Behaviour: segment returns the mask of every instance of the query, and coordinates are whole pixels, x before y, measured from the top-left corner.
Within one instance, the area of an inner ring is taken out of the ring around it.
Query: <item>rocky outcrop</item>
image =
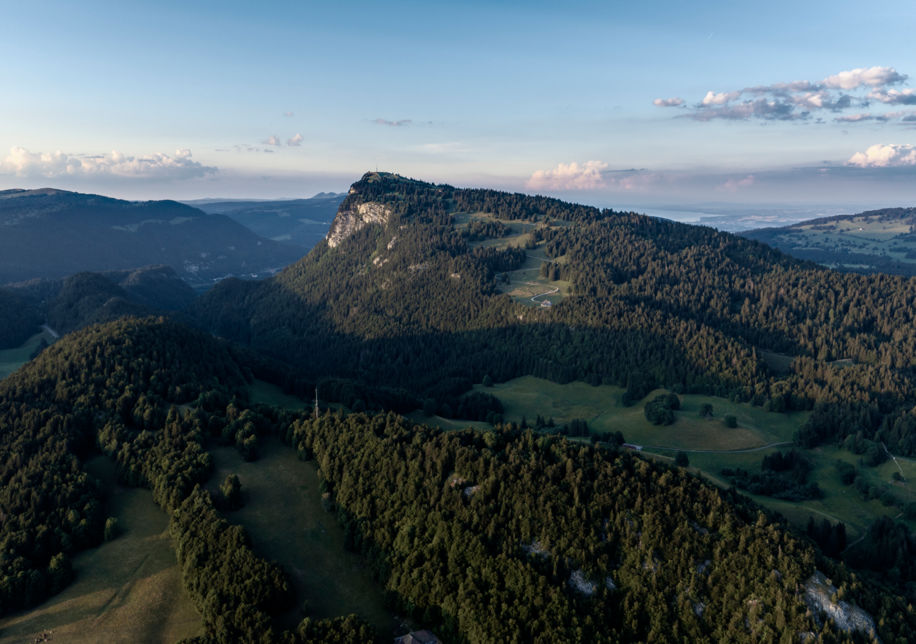
[[[876,635],[874,619],[862,609],[847,602],[834,600],[837,590],[821,571],[816,571],[806,582],[804,588],[804,598],[805,602],[814,614],[831,619],[837,628],[845,632],[860,631],[872,637]]]
[[[370,224],[377,224],[386,225],[390,220],[392,213],[391,207],[377,202],[365,202],[357,205],[355,209],[342,210],[338,212],[332,224],[327,236],[328,245],[332,248],[336,247],[347,238],[362,228]]]

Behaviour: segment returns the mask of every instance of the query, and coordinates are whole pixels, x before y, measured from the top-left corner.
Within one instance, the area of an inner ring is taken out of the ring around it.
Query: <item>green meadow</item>
[[[75,581],[63,591],[35,609],[0,619],[0,643],[34,642],[44,635],[51,641],[83,643],[106,642],[172,642],[204,634],[201,620],[183,586],[168,530],[168,517],[153,501],[151,492],[144,489],[122,487],[116,484],[113,462],[104,457],[96,457],[86,468],[110,490],[109,513],[118,518],[121,533],[113,540],[74,557]]]
[[[593,386],[583,382],[560,384],[529,376],[490,386],[475,385],[475,390],[491,393],[502,401],[505,421],[519,423],[524,419],[532,426],[538,414],[560,426],[576,418],[586,420],[592,432],[621,432],[629,443],[641,446],[648,457],[671,462],[677,450],[688,454],[691,469],[717,485],[728,488],[731,484],[720,475],[723,468],[742,468],[758,472],[763,457],[776,451],[790,449],[794,431],[807,419],[809,412],[776,413],[748,404],[704,395],[680,395],[681,409],[675,412],[676,421],[670,426],[653,426],[644,416],[644,404],[666,390],[653,391],[641,401],[629,407],[622,405],[623,388],[612,386]],[[850,542],[862,535],[870,523],[880,516],[902,517],[898,506],[916,500],[916,492],[909,481],[916,481],[916,461],[907,459],[890,460],[875,468],[865,466],[858,455],[838,448],[825,446],[805,451],[813,465],[811,480],[816,481],[825,494],[822,499],[792,502],[756,495],[748,495],[764,506],[781,513],[797,526],[804,528],[810,517],[845,522]],[[840,459],[857,467],[859,475],[881,490],[889,490],[899,503],[887,506],[878,499],[866,500],[855,487],[842,485],[835,464]],[[701,417],[699,411],[704,404],[712,405],[713,417]],[[725,427],[725,415],[736,416],[737,428]],[[476,426],[481,424],[447,420],[455,426]],[[430,423],[422,414],[415,413],[416,421]],[[893,472],[898,472],[904,480],[896,480]],[[444,422],[431,422],[445,428]]]
[[[346,550],[344,532],[334,516],[323,509],[316,465],[300,461],[296,452],[272,438],[263,442],[259,460],[245,463],[234,447],[212,449],[216,469],[209,485],[214,492],[228,474],[236,473],[241,481],[244,505],[241,509],[224,513],[228,520],[243,526],[250,535],[257,553],[282,565],[289,574],[298,598],[298,606],[283,617],[284,626],[293,627],[304,617],[300,607],[306,602],[308,616],[327,617],[355,613],[366,620],[382,633],[390,633],[399,623],[383,603],[383,588],[373,579],[360,555]]]
[[[21,345],[10,349],[0,350],[0,379],[5,378],[15,371],[29,360],[31,356],[37,349],[43,339],[50,344],[55,340],[47,331],[43,331],[32,336]]]

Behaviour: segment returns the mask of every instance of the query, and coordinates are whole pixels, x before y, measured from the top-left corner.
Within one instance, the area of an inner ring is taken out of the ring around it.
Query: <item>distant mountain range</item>
[[[761,241],[797,258],[808,260],[839,270],[866,273],[887,273],[916,276],[916,208],[890,208],[880,210],[816,219],[782,227],[757,229],[739,233],[745,237]]]
[[[324,238],[341,202],[346,198],[346,193],[332,193],[322,192],[311,198],[303,199],[264,201],[242,200],[232,201],[210,200],[201,200],[184,202],[208,213],[225,215],[247,227],[259,235],[275,241],[294,244],[307,251]]]
[[[147,265],[160,264],[171,266],[181,278],[194,285],[204,286],[228,275],[255,277],[269,275],[303,255],[301,247],[266,239],[225,215],[213,214],[173,201],[130,202],[101,196],[50,189],[0,191],[0,284],[40,278],[57,279],[83,271],[128,270]]]

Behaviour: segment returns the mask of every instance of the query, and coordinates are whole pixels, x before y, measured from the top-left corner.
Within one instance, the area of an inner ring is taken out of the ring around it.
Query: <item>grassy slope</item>
[[[32,336],[19,347],[4,350],[0,350],[0,380],[8,376],[29,360],[31,355],[37,348],[43,338],[50,344],[54,341],[53,337],[45,331]]]
[[[837,262],[824,264],[830,267],[843,267],[852,269],[867,268],[872,264],[857,264],[843,261],[843,254],[852,253],[872,257],[872,261],[879,263],[893,260],[910,267],[911,271],[916,269],[916,260],[910,255],[916,248],[908,236],[911,226],[897,219],[887,220],[883,217],[858,216],[847,219],[799,224],[775,231],[771,245],[775,245],[790,254],[811,250],[819,250],[836,254]]]
[[[570,293],[571,283],[563,280],[552,281],[540,276],[540,269],[543,262],[548,261],[564,263],[566,258],[547,258],[544,252],[542,247],[526,250],[526,260],[520,268],[509,272],[510,283],[497,283],[499,290],[521,303],[531,307],[541,306],[541,302],[546,301],[556,304]],[[497,221],[509,227],[510,233],[505,237],[487,239],[471,243],[471,247],[491,247],[501,249],[516,247],[523,248],[532,238],[531,232],[538,224],[522,221],[501,219],[484,213],[471,214],[459,213],[455,215],[457,230],[462,230],[470,220]],[[555,290],[555,293],[538,297],[534,302],[530,298]],[[561,227],[567,225],[565,222],[556,222],[551,227]]]
[[[90,471],[105,482],[112,491],[109,512],[118,518],[123,533],[114,540],[73,558],[77,579],[61,593],[35,609],[0,620],[0,642],[32,642],[40,633],[52,631],[53,642],[171,642],[203,634],[200,618],[181,584],[179,571],[168,533],[168,517],[153,503],[151,491],[115,485],[114,468],[110,461],[98,457],[89,466]]]
[[[210,482],[215,490],[230,472],[239,475],[245,500],[244,508],[226,514],[229,520],[243,525],[250,535],[256,552],[283,565],[292,578],[301,602],[307,600],[310,615],[324,617],[355,613],[364,618],[383,634],[389,634],[397,625],[393,615],[384,607],[382,589],[371,577],[361,556],[344,550],[344,533],[334,517],[323,509],[315,464],[300,461],[295,451],[272,439],[263,443],[260,460],[249,463],[243,461],[233,447],[213,449],[216,471]],[[298,605],[284,620],[287,626],[294,626],[302,617]]]
[[[703,450],[720,451],[750,449],[791,440],[794,430],[806,420],[808,413],[779,414],[768,412],[761,408],[709,396],[681,395],[681,408],[673,425],[665,427],[652,426],[643,416],[644,403],[663,391],[652,392],[642,401],[630,407],[621,405],[622,388],[610,386],[592,386],[580,381],[563,385],[528,376],[487,388],[477,385],[474,389],[494,394],[504,404],[506,421],[520,422],[523,416],[531,424],[538,414],[561,425],[575,418],[586,419],[592,431],[621,431],[628,442],[643,445],[649,456],[670,462],[676,448],[688,452],[691,467],[716,484],[729,486],[719,473],[723,467],[742,468],[758,472],[763,456],[789,446],[776,447],[743,453],[708,453]],[[897,467],[891,460],[875,469],[859,465],[860,456],[832,447],[822,447],[807,452],[814,465],[811,480],[816,480],[826,495],[823,499],[800,502],[788,502],[750,494],[759,503],[783,514],[796,525],[803,528],[811,516],[818,520],[825,518],[846,523],[850,541],[858,538],[875,518],[885,515],[898,516],[899,510],[875,500],[866,501],[853,486],[842,486],[834,466],[835,460],[844,460],[857,466],[861,475],[874,485],[890,485],[894,494],[903,501],[916,501],[916,460],[898,459],[905,478],[914,484],[895,482],[892,477]],[[712,404],[714,418],[699,418],[699,408],[704,403]],[[738,428],[727,429],[721,420],[726,414],[736,415]],[[464,426],[471,423],[450,422]],[[419,416],[418,421],[429,422]]]
[[[620,403],[624,389],[613,386],[592,386],[581,381],[562,385],[530,376],[525,376],[486,389],[478,385],[475,389],[491,393],[503,401],[506,421],[519,422],[523,415],[531,423],[539,413],[546,419],[553,418],[556,423],[563,424],[575,418],[585,419],[593,431],[621,431],[629,442],[647,446],[669,447],[676,449],[717,450],[750,449],[777,442],[790,441],[794,431],[807,417],[807,413],[777,414],[768,412],[761,408],[709,396],[693,395],[680,395],[682,405],[674,425],[663,427],[654,426],[646,420],[643,411],[644,401],[626,408]],[[699,409],[704,402],[712,405],[714,416],[710,418],[699,418]],[[726,428],[722,420],[727,414],[736,415],[739,427],[732,429]],[[664,390],[658,390],[647,395],[648,401]]]
[[[259,380],[254,380],[252,384],[248,386],[249,395],[252,402],[265,404],[295,411],[299,411],[311,406],[312,402],[285,393],[277,386],[267,382]]]

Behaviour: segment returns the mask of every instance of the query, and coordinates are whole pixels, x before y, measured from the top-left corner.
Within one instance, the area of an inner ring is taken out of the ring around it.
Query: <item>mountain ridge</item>
[[[38,278],[60,278],[82,271],[125,270],[153,264],[169,264],[189,282],[205,284],[228,274],[266,274],[300,257],[300,249],[261,238],[237,222],[220,215],[212,215],[172,200],[136,202],[89,194],[47,189],[6,192],[0,201],[0,284]]]
[[[764,242],[792,256],[839,270],[866,274],[881,273],[916,276],[916,207],[899,207],[865,211],[855,214],[833,216],[809,220],[786,226],[763,228],[740,232],[742,236]]]

